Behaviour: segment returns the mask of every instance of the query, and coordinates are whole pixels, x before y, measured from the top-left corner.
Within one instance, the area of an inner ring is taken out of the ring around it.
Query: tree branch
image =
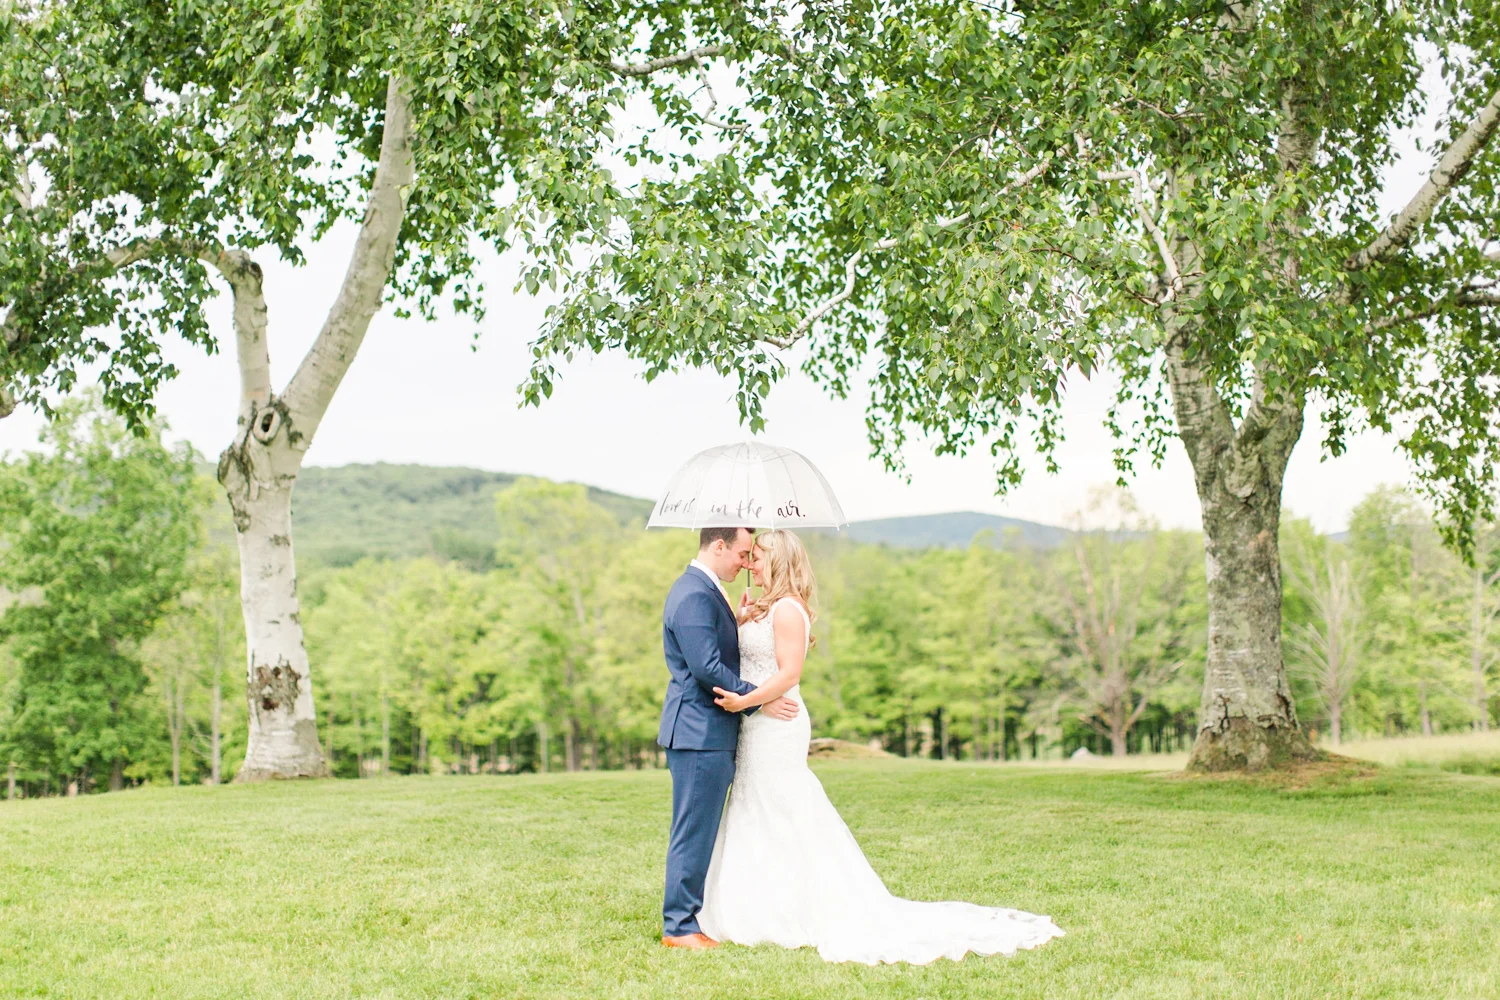
[[[662,57],[642,63],[631,64],[620,61],[610,61],[609,68],[621,75],[638,77],[650,75],[663,69],[690,63],[695,63],[701,59],[720,55],[726,47],[722,45],[713,45],[696,48],[685,52]]]
[[[1500,306],[1500,290],[1487,287],[1480,287],[1469,283],[1451,296],[1446,290],[1421,307],[1404,310],[1397,314],[1380,317],[1367,324],[1367,331],[1376,332],[1418,321],[1460,308],[1474,308],[1490,306]]]
[[[208,241],[170,237],[152,237],[134,241],[107,251],[97,258],[69,267],[65,273],[74,277],[97,274],[103,278],[142,260],[171,256],[195,258],[216,267],[233,285],[234,277],[230,272],[235,269],[230,261],[230,255],[243,252],[224,250],[219,244]],[[9,346],[19,339],[21,331],[12,326],[11,321],[15,314],[13,305],[4,321],[0,321],[0,341]]]
[[[705,114],[696,116],[701,123],[714,127],[743,134],[748,128],[748,124],[733,124],[712,117],[718,103],[716,94],[711,84],[706,68],[701,59],[693,58],[693,64],[702,84],[702,88],[707,92],[709,99],[709,107]]]
[[[1147,197],[1147,186],[1142,172],[1137,170],[1119,171],[1100,173],[1097,178],[1102,181],[1133,180],[1132,199],[1136,206],[1138,215],[1155,245],[1166,275],[1165,290],[1159,304],[1173,300],[1182,292],[1184,285],[1181,274],[1164,232],[1154,217],[1153,205]]]
[[[867,249],[858,250],[847,259],[844,266],[845,281],[842,289],[808,312],[791,332],[784,337],[764,337],[765,342],[784,349],[790,347],[805,336],[816,322],[832,310],[853,296],[856,284],[856,268],[867,252],[878,252],[896,248],[905,236],[883,238]],[[985,212],[1003,197],[1027,186],[1047,169],[1051,161],[1050,155],[1043,157],[1032,167],[1009,182],[996,194],[973,211],[950,217],[941,217],[933,223],[935,228],[944,230],[965,224],[977,214]]]
[[[245,349],[243,330],[254,319],[263,334],[266,311],[261,289],[262,271],[249,255],[243,250],[226,250],[215,242],[169,237],[151,237],[111,249],[96,259],[69,268],[67,273],[76,276],[98,273],[102,278],[143,260],[172,256],[191,257],[213,266],[230,285],[234,295],[234,319],[242,357]],[[22,331],[13,327],[11,321],[16,314],[13,306],[0,323],[0,342],[8,347],[20,338]],[[0,420],[15,410],[16,401],[10,387],[0,386]],[[269,394],[269,364],[267,359],[259,366]],[[242,380],[245,372],[242,364]]]
[[[414,169],[410,145],[409,96],[404,80],[393,73],[388,82],[382,144],[361,228],[338,296],[318,336],[282,395],[296,422],[300,448],[305,451],[382,302],[394,262],[397,242],[406,206],[406,190],[413,181]]]
[[[1438,204],[1464,175],[1500,125],[1500,89],[1478,112],[1465,130],[1447,149],[1423,186],[1373,242],[1347,259],[1344,264],[1345,270],[1358,271],[1388,258],[1404,247],[1418,228],[1428,220]]]

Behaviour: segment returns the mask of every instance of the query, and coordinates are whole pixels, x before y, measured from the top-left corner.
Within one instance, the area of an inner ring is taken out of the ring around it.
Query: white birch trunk
[[[309,663],[301,630],[290,522],[290,483],[278,489],[276,483],[244,479],[236,490],[233,477],[224,475],[220,472],[235,508],[237,526],[241,565],[241,595],[247,643],[248,740],[246,758],[235,780],[246,781],[277,777],[318,777],[327,773],[318,737]]]
[[[401,81],[393,76],[388,83],[382,144],[364,219],[340,292],[314,344],[279,398],[271,389],[261,269],[242,252],[228,251],[212,260],[234,289],[234,315],[241,383],[240,413],[235,441],[220,455],[218,474],[232,508],[241,558],[241,601],[246,627],[249,740],[237,781],[327,775],[327,767],[318,738],[312,680],[300,622],[291,526],[291,495],[307,449],[382,300],[393,262],[405,204],[404,190],[412,181],[407,100]]]

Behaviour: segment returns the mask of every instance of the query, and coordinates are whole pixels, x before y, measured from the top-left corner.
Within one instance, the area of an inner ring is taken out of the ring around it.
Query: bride
[[[749,945],[769,943],[791,948],[811,945],[828,961],[929,963],[940,957],[961,958],[968,952],[1009,955],[1064,934],[1048,917],[961,902],[917,902],[893,897],[874,871],[807,764],[811,724],[805,710],[786,722],[758,713],[742,718],[733,783],[710,863],[699,924],[709,938]],[[739,634],[742,679],[759,687],[744,696],[716,689],[718,705],[733,713],[783,696],[801,703],[798,685],[811,637],[814,578],[805,548],[793,533],[775,528],[756,536],[751,572],[763,595],[751,604],[747,592],[741,605]]]

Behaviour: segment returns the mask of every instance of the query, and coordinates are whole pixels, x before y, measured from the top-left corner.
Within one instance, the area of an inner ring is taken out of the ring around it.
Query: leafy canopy
[[[733,38],[741,101],[726,126],[700,126],[721,151],[659,172],[619,201],[609,226],[589,233],[590,255],[537,257],[528,281],[566,284],[540,339],[528,398],[540,401],[573,351],[620,348],[645,361],[648,376],[687,363],[737,376],[742,417],[759,430],[765,393],[794,363],[842,397],[868,375],[871,446],[895,468],[909,432],[934,436],[942,453],[989,446],[1002,490],[1021,479],[1019,450],[1028,432],[1051,465],[1068,376],[1112,364],[1121,382],[1109,422],[1121,441],[1115,461],[1123,477],[1143,451],[1158,464],[1175,429],[1164,386],[1168,343],[1203,373],[1232,419],[1243,420],[1253,396],[1324,410],[1330,454],[1360,425],[1395,431],[1460,539],[1489,503],[1497,416],[1497,190],[1500,144],[1483,142],[1434,209],[1368,259],[1358,256],[1388,229],[1377,204],[1399,131],[1417,124],[1427,99],[1418,83],[1426,60],[1435,60],[1453,97],[1439,124],[1444,147],[1494,107],[1500,16],[1491,2],[1340,5],[1098,2],[891,2],[811,4],[783,17],[769,4]]]
[[[155,390],[177,372],[161,356],[162,339],[175,334],[214,352],[219,336],[206,325],[202,305],[216,290],[204,261],[223,248],[273,252],[295,263],[340,220],[359,221],[378,160],[389,80],[399,76],[409,96],[415,180],[407,191],[391,294],[428,319],[443,305],[478,315],[484,302],[478,250],[540,241],[539,250],[561,260],[577,228],[606,226],[617,115],[627,102],[644,94],[676,119],[695,115],[688,97],[675,96],[692,65],[682,53],[717,36],[718,19],[737,20],[737,4],[685,4],[661,0],[575,4],[553,0],[435,0],[420,4],[367,0],[156,3],[132,0],[85,4],[0,0],[0,385],[16,399],[47,409],[53,393],[67,393],[86,366],[97,365],[107,403],[134,421],[150,418]]]

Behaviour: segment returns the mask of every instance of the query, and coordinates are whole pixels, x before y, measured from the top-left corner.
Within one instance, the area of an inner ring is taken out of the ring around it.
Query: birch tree
[[[169,5],[127,0],[108,5],[8,0],[0,13],[0,415],[22,402],[46,411],[85,374],[98,376],[108,403],[138,423],[150,417],[155,390],[175,373],[159,351],[170,335],[215,352],[222,336],[205,320],[204,302],[222,289],[233,299],[233,340],[240,376],[236,432],[218,459],[218,478],[233,514],[240,556],[250,730],[241,781],[326,773],[297,601],[290,499],[303,461],[376,313],[389,300],[429,320],[442,308],[482,316],[478,250],[538,241],[561,254],[578,227],[606,227],[623,192],[606,167],[619,158],[613,122],[627,102],[641,96],[667,126],[699,120],[707,106],[684,81],[727,43],[717,21],[738,22],[736,4],[508,2],[470,0],[292,3],[285,0]],[[343,280],[313,344],[286,382],[274,384],[269,363],[275,289],[267,289],[262,264],[271,254],[299,264],[340,221],[358,226]],[[413,400],[392,400],[392,420]]]
[[[655,373],[680,364],[709,365],[738,379],[742,418],[758,429],[768,388],[795,365],[842,397],[867,387],[871,449],[897,469],[908,433],[925,434],[942,454],[990,450],[1001,490],[1019,482],[1028,438],[1052,469],[1067,383],[1107,365],[1119,389],[1109,417],[1122,482],[1142,458],[1159,464],[1175,436],[1190,458],[1202,516],[1208,592],[1207,662],[1192,767],[1258,769],[1316,757],[1296,718],[1281,647],[1282,580],[1277,543],[1284,473],[1311,406],[1324,420],[1323,451],[1338,456],[1350,432],[1364,426],[1395,433],[1460,549],[1489,507],[1500,406],[1500,254],[1497,131],[1500,120],[1500,17],[1489,0],[1448,4],[937,2],[894,2],[803,5],[794,19],[766,15],[736,49],[748,97],[716,115],[727,152],[642,188],[628,218],[595,235],[596,255],[537,259],[533,280],[565,280],[567,296],[550,314],[528,393],[540,402],[558,376],[554,357],[582,349],[625,349]],[[1383,179],[1399,153],[1395,137],[1430,109],[1440,121],[1431,170],[1416,192],[1385,192]],[[1451,95],[1435,109],[1419,85],[1427,51]]]
[[[170,615],[163,619],[142,644],[142,654],[165,713],[172,756],[172,779],[174,786],[182,782],[184,750],[195,751],[207,765],[207,781],[217,786],[223,779],[226,722],[237,726],[240,714],[231,709],[226,720],[225,681],[237,672],[231,667],[241,644],[238,616],[238,575],[233,552],[219,544],[205,544],[201,539],[188,567],[187,584]],[[194,482],[195,492],[204,492],[209,483]],[[199,502],[213,502],[212,495]]]
[[[1422,735],[1434,735],[1444,718],[1450,721],[1468,707],[1464,682],[1468,672],[1465,627],[1470,621],[1464,606],[1468,590],[1468,569],[1439,539],[1429,514],[1403,490],[1381,487],[1355,506],[1350,518],[1349,545],[1352,559],[1360,565],[1367,621],[1365,652],[1373,670],[1384,674],[1388,691],[1396,698],[1386,711],[1408,719],[1414,716]],[[1483,534],[1476,537],[1476,557],[1483,557]]]
[[[608,512],[589,500],[584,486],[524,479],[495,496],[496,511],[501,530],[496,562],[513,569],[531,613],[517,646],[527,648],[532,666],[552,678],[551,690],[564,744],[564,761],[567,771],[580,770],[583,746],[595,746],[595,716],[601,691],[594,677],[611,549],[619,547],[619,523]]]
[[[1342,744],[1344,711],[1365,666],[1362,656],[1367,640],[1360,587],[1346,555],[1335,551],[1336,545],[1323,539],[1315,546],[1304,546],[1296,555],[1294,574],[1312,610],[1311,620],[1302,624],[1291,634],[1291,642],[1299,661],[1328,720],[1330,742],[1336,747]]]
[[[1496,592],[1500,587],[1500,539],[1492,526],[1479,537],[1473,566],[1467,568],[1467,630],[1468,662],[1471,684],[1471,701],[1474,718],[1473,726],[1476,732],[1488,732],[1490,728],[1490,698],[1488,680],[1495,659],[1494,642],[1495,619],[1500,616],[1500,600]]]
[[[1072,531],[1067,575],[1056,583],[1064,614],[1057,626],[1071,655],[1070,696],[1080,721],[1110,741],[1112,756],[1126,756],[1129,736],[1158,691],[1187,661],[1191,652],[1187,619],[1189,572],[1185,537],[1147,529],[1143,540],[1131,542],[1104,531]]]

